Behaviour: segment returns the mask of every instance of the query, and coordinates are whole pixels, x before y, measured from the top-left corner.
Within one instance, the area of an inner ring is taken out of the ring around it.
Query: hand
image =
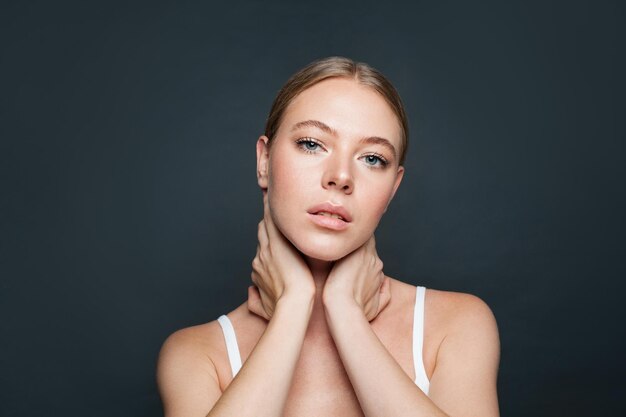
[[[389,304],[391,297],[389,286],[389,278],[385,276],[382,270],[383,263],[378,256],[375,247],[375,240],[374,235],[363,245],[335,263],[328,277],[324,287],[323,297],[324,303],[331,302],[354,302],[360,306],[368,321],[372,321]]]
[[[254,285],[248,288],[248,310],[268,320],[272,317],[278,300],[285,295],[309,296],[313,299],[315,292],[315,284],[310,270],[299,252],[274,224],[271,217],[267,195],[267,191],[263,189],[264,217],[258,226],[258,242],[256,255],[252,262],[252,269],[251,277]]]

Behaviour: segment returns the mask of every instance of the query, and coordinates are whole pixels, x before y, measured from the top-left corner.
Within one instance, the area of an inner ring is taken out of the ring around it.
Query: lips
[[[328,202],[324,202],[326,203],[319,204],[308,209],[307,213],[315,215],[321,212],[330,213],[328,214],[336,215],[340,216],[343,220],[343,221],[348,223],[352,221],[352,217],[350,213],[342,206],[338,205],[333,205]]]

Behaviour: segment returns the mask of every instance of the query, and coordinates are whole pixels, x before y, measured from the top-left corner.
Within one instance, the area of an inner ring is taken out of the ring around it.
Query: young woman
[[[313,62],[290,78],[276,97],[265,130],[256,143],[258,183],[263,192],[264,216],[258,227],[258,248],[252,264],[252,279],[247,302],[217,320],[174,332],[162,345],[157,370],[157,379],[166,417],[219,416],[300,416],[416,416],[499,416],[496,383],[499,360],[499,338],[496,322],[488,305],[473,295],[417,287],[385,275],[375,247],[374,231],[402,181],[407,140],[407,121],[398,93],[382,74],[365,64],[336,56]]]

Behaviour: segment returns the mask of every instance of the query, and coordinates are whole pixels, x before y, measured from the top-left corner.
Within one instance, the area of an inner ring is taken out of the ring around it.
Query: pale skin
[[[496,383],[500,349],[497,325],[489,306],[473,295],[428,289],[426,295],[423,362],[430,382],[428,397],[416,386],[411,342],[412,310],[415,300],[415,287],[384,275],[375,247],[374,231],[400,184],[405,169],[398,165],[399,129],[396,116],[380,95],[350,79],[328,79],[304,91],[289,106],[270,150],[267,137],[261,136],[257,142],[257,179],[263,192],[264,214],[258,228],[258,249],[252,265],[252,281],[247,302],[228,314],[236,330],[243,366],[233,380],[222,333],[216,321],[180,330],[168,337],[161,350],[156,373],[166,417],[189,416],[499,416]],[[305,209],[324,200],[343,205],[354,217],[346,231],[329,230],[311,223]],[[387,139],[394,149],[359,139],[373,136]],[[319,121],[330,130],[312,122],[293,129],[300,121]],[[375,154],[387,160],[385,168]]]

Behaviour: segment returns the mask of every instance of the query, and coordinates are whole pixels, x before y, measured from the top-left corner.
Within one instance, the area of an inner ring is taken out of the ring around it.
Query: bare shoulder
[[[158,370],[167,366],[179,369],[192,368],[212,376],[217,382],[222,392],[232,379],[232,375],[223,330],[217,319],[209,322],[180,329],[168,336],[163,344],[159,355]],[[255,345],[267,324],[264,320],[248,311],[246,302],[224,315],[226,315],[234,327],[241,355],[246,355]]]
[[[200,371],[204,374],[212,377],[217,375],[214,360],[216,353],[221,342],[219,338],[219,323],[215,320],[208,323],[186,327],[178,330],[169,335],[162,344],[159,354],[157,366],[157,376],[160,382],[165,382],[163,379],[178,373],[179,371],[195,369]]]
[[[160,356],[166,355],[170,356],[173,354],[183,354],[208,363],[212,361],[212,354],[221,341],[220,326],[216,319],[207,323],[186,327],[175,331],[166,338],[161,348]]]
[[[426,288],[425,297],[425,311],[427,331],[431,336],[430,340],[437,345],[441,344],[447,336],[457,333],[473,331],[475,335],[481,332],[483,336],[487,335],[497,339],[498,333],[496,319],[489,305],[478,296],[467,293]],[[391,278],[393,297],[399,300],[400,308],[405,309],[412,309],[415,302],[415,294],[416,286],[396,279]]]
[[[473,294],[458,292],[433,289],[428,288],[427,291],[427,297],[434,308],[438,310],[440,314],[446,315],[452,325],[462,325],[465,321],[470,320],[487,321],[485,322],[495,321],[495,317],[491,309],[486,302],[479,297]]]
[[[463,320],[481,320],[486,322],[495,321],[495,317],[487,303],[477,296],[472,294],[459,292],[441,290],[430,288],[426,288],[425,300],[426,306],[426,310],[431,319],[437,319],[438,324],[463,325]],[[393,296],[401,300],[402,303],[411,307],[414,303],[416,286],[390,277],[391,280]]]
[[[499,334],[496,319],[492,310],[486,302],[476,295],[459,292],[428,289],[426,295],[426,307],[443,331],[442,346],[446,341],[449,345],[453,340],[464,344],[466,349],[469,345],[475,345],[483,349],[488,349],[492,351],[492,356],[499,356]]]
[[[430,300],[432,310],[436,311],[444,328],[442,340],[436,356],[436,364],[430,386],[430,398],[451,415],[461,415],[471,409],[476,415],[499,416],[496,384],[500,355],[500,344],[497,323],[493,312],[486,302],[476,295],[450,291],[428,290],[427,296]]]
[[[207,323],[183,328],[174,332],[167,337],[163,343],[160,350],[157,365],[157,384],[166,415],[188,415],[202,413],[210,410],[221,394],[220,383],[216,366],[213,359],[222,341],[217,337],[221,336],[218,321],[214,321]]]

